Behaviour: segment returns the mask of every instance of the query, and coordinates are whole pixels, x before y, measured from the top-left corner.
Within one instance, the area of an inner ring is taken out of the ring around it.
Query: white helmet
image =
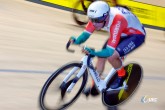
[[[96,23],[100,23],[104,21],[105,21],[105,20],[109,14],[110,10],[110,7],[109,6],[106,2],[102,1],[96,1],[92,3],[91,3],[89,7],[88,6],[87,15],[91,21]]]

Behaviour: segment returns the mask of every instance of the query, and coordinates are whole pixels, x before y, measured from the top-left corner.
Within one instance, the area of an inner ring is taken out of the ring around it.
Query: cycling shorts
[[[130,53],[143,44],[145,40],[145,35],[139,34],[132,34],[134,35],[122,36],[118,45],[116,48],[116,50],[119,54],[121,58],[122,57]],[[103,47],[103,49],[106,48],[107,42],[109,41],[106,41]]]

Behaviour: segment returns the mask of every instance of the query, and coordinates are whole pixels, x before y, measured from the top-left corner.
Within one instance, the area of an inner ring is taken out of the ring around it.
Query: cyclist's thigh
[[[116,47],[116,51],[119,53],[120,57],[124,56],[135,50],[137,48],[142,44],[143,44],[143,43],[145,40],[145,36],[143,35],[139,35],[136,34],[132,35],[127,36],[127,38],[126,38],[120,42],[118,46]]]

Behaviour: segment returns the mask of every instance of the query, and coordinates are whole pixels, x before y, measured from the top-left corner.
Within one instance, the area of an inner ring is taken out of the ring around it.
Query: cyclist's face
[[[93,24],[96,29],[96,30],[100,30],[104,25],[104,22],[99,23],[95,23],[95,21]]]
[[[97,30],[101,30],[99,29],[103,28],[103,26],[106,26],[108,24],[109,20],[109,16],[107,16],[105,20],[101,22],[92,22],[96,29]]]

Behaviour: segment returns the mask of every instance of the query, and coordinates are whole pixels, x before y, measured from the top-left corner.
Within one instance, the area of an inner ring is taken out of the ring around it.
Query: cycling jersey
[[[103,30],[108,31],[110,34],[110,36],[107,43],[107,46],[113,49],[114,49],[118,46],[118,42],[119,44],[121,38],[125,36],[129,37],[131,35],[144,35],[145,37],[145,31],[142,24],[140,22],[137,17],[128,10],[122,7],[111,7],[111,9],[109,13],[110,14],[109,21],[108,25],[103,27]],[[89,21],[85,29],[85,31],[89,33],[90,34],[92,34],[96,28],[91,21]]]

